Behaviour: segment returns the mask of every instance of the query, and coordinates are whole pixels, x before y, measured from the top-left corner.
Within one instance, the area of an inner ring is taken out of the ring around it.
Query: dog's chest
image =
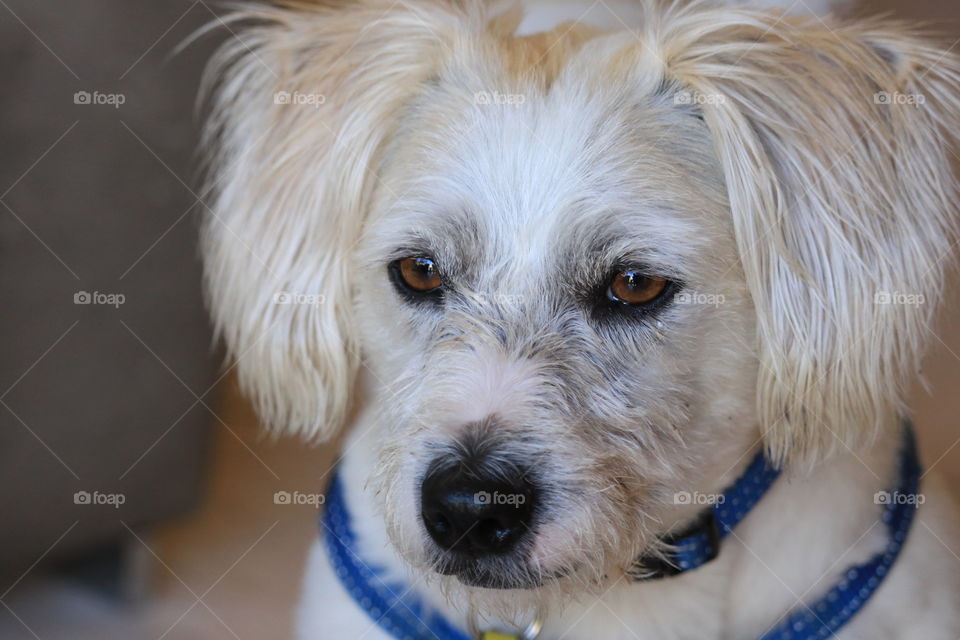
[[[615,640],[662,640],[666,638],[721,638],[724,618],[725,599],[720,596],[724,591],[707,583],[722,584],[726,571],[719,563],[715,566],[704,567],[696,578],[696,585],[681,576],[667,581],[633,584],[624,579],[597,599],[587,597],[560,616],[548,620],[544,630],[543,638],[601,638]]]

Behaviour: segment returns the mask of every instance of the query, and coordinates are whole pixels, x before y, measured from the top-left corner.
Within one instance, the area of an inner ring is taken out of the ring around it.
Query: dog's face
[[[948,216],[953,189],[942,128],[957,110],[955,59],[881,27],[829,29],[731,9],[649,9],[649,27],[636,34],[604,34],[568,25],[543,36],[513,38],[516,16],[493,14],[483,3],[380,5],[372,0],[337,9],[305,3],[250,15],[262,22],[227,52],[210,133],[217,147],[218,208],[206,227],[204,249],[214,318],[238,362],[240,378],[267,421],[285,428],[328,436],[343,418],[358,369],[369,389],[363,427],[379,430],[375,488],[394,543],[409,563],[477,587],[505,589],[595,585],[701,509],[676,497],[721,490],[761,439],[778,461],[808,465],[896,424],[935,301],[951,237]],[[884,305],[883,293],[922,295],[926,305]],[[923,105],[890,98],[923,95]]]
[[[645,81],[623,87],[623,78],[600,65],[583,65],[562,71],[547,90],[483,71],[491,64],[449,69],[405,108],[403,129],[389,147],[380,177],[383,183],[358,248],[357,320],[378,416],[373,421],[386,432],[379,486],[388,519],[411,561],[484,587],[530,587],[556,576],[603,569],[611,558],[623,565],[668,524],[676,493],[697,487],[705,467],[713,471],[714,448],[754,431],[755,356],[752,349],[753,315],[738,259],[720,172],[706,126],[692,108],[678,108],[673,92],[651,93]],[[496,89],[509,104],[485,104]],[[478,501],[465,508],[450,500]]]

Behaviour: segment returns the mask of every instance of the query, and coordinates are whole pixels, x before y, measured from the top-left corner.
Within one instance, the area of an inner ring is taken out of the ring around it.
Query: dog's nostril
[[[489,518],[479,522],[476,527],[474,538],[481,544],[486,544],[489,546],[496,546],[506,541],[513,531],[511,527],[505,525],[498,520]]]
[[[473,473],[467,474],[457,468],[429,471],[421,485],[421,514],[424,525],[431,538],[442,548],[467,555],[477,556],[506,553],[513,549],[518,541],[529,531],[534,509],[535,493],[531,484],[522,477],[515,480],[488,478]]]
[[[440,534],[445,534],[450,532],[451,527],[449,521],[441,514],[436,514],[434,518],[433,528]]]
[[[421,515],[425,525],[432,537],[445,539],[449,536],[454,533],[450,521],[441,513],[434,510],[430,513],[425,512]]]

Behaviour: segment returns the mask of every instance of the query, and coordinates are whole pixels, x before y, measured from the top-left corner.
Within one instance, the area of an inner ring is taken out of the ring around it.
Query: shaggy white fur
[[[789,611],[827,590],[847,566],[870,556],[885,542],[874,493],[893,485],[906,388],[916,378],[956,230],[949,148],[960,120],[960,60],[899,24],[786,14],[826,9],[809,1],[750,9],[705,2],[531,2],[528,6],[480,0],[361,0],[347,3],[288,0],[248,4],[231,18],[248,26],[217,57],[208,75],[214,97],[207,138],[218,201],[202,237],[212,316],[262,417],[277,429],[325,439],[349,422],[343,474],[364,557],[403,577],[421,597],[460,625],[469,609],[516,622],[539,608],[547,612],[543,638],[740,639],[757,637]],[[470,438],[489,441],[497,468],[525,463],[543,496],[525,551],[483,565],[501,580],[479,588],[436,573],[447,561],[421,522],[420,484],[432,461]],[[960,530],[936,478],[927,477],[916,524],[894,573],[862,613],[840,633],[841,638],[956,640],[960,633],[960,574],[944,561]],[[786,472],[708,566],[674,578],[630,585],[623,568],[694,519],[702,506],[676,500],[678,493],[713,495],[731,483],[761,446]],[[300,621],[300,638],[386,638],[344,593],[318,545],[311,558]],[[611,303],[610,276],[627,270],[668,284],[655,306]],[[439,266],[443,295],[421,297],[397,280],[393,266],[408,256],[428,257]]]

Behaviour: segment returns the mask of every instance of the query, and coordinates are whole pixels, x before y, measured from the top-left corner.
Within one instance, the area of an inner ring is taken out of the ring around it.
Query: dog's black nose
[[[432,467],[425,476],[421,489],[421,515],[428,533],[437,544],[444,549],[475,557],[509,552],[523,536],[529,532],[535,505],[535,490],[524,473],[518,472],[515,479],[497,478],[466,469],[464,464],[447,469]]]

